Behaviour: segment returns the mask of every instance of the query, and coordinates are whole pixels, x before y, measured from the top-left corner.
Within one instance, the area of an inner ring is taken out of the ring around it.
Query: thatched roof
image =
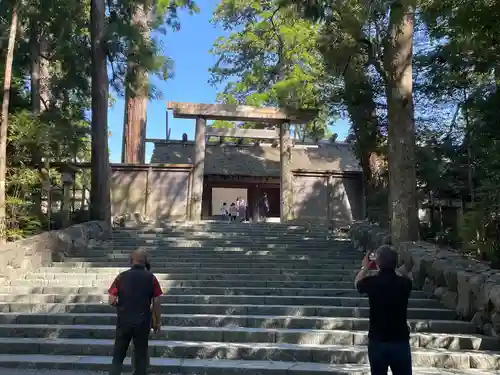
[[[205,174],[252,176],[280,176],[280,158],[279,149],[266,144],[260,145],[249,145],[239,146],[226,144],[222,145],[216,144],[207,144],[204,170]],[[296,145],[292,150],[292,170],[315,171],[344,171],[357,172],[361,171],[359,164],[350,149],[348,144],[341,143],[333,144],[305,145]],[[194,155],[194,142],[189,142],[185,145],[178,141],[171,141],[167,143],[155,143],[151,164],[192,164]]]

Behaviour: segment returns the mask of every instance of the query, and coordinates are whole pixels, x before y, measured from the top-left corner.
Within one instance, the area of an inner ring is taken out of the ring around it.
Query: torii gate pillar
[[[206,146],[206,139],[205,135],[206,121],[204,117],[196,117],[195,138],[195,152],[193,160],[193,167],[191,189],[191,197],[189,219],[193,221],[201,220],[202,214],[202,200],[203,190],[204,168],[204,162]]]
[[[289,128],[289,123],[282,123],[280,126],[279,138],[280,144],[280,221],[283,223],[293,220],[293,178],[291,168],[291,153],[292,147]]]

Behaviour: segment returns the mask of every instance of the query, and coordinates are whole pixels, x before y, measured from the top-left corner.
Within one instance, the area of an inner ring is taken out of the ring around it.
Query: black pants
[[[133,339],[135,355],[135,364],[134,375],[147,375],[148,359],[148,344],[150,329],[150,324],[135,327],[117,326],[116,331],[116,335],[113,353],[112,368],[111,366],[110,375],[121,375],[124,360],[131,341]]]
[[[383,342],[372,340],[370,340],[368,346],[368,351],[371,371],[371,375],[387,375],[389,366],[390,367],[393,375],[412,375],[412,369],[411,350],[409,342],[405,341],[401,342]]]

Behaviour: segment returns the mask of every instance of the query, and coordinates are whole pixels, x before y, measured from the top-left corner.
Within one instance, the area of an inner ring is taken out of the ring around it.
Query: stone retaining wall
[[[494,270],[487,263],[468,258],[456,252],[442,249],[430,243],[421,241],[419,242],[404,242],[392,245],[399,255],[400,266],[404,268],[416,286],[440,299],[445,306],[456,311],[459,318],[471,321],[477,325],[480,330],[487,335],[500,336],[500,270]],[[388,232],[377,225],[364,221],[354,223],[350,229],[350,236],[353,246],[361,251],[375,249],[384,244],[390,244],[390,236]]]
[[[49,265],[54,261],[60,261],[73,252],[83,250],[95,241],[105,239],[109,236],[110,230],[109,224],[101,221],[91,221],[85,223],[76,225],[60,230],[45,232],[28,238],[13,242],[4,245],[0,245],[0,274],[7,278],[33,271],[40,267]]]

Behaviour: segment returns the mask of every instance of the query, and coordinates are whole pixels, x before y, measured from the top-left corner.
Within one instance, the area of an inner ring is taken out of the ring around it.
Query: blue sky
[[[197,3],[201,10],[199,14],[189,15],[186,11],[180,14],[181,27],[180,31],[167,33],[168,35],[162,37],[165,53],[174,60],[175,64],[174,78],[167,81],[157,83],[157,87],[162,91],[164,100],[156,100],[148,102],[147,127],[147,138],[157,138],[164,139],[166,126],[165,121],[166,101],[172,101],[206,103],[215,103],[216,95],[219,89],[208,84],[209,74],[208,70],[214,63],[216,58],[208,53],[215,40],[224,34],[223,30],[209,23],[218,0],[198,0]],[[124,103],[123,99],[119,98],[109,112],[109,129],[112,135],[109,139],[110,157],[110,162],[121,162],[121,155]],[[183,133],[187,133],[190,140],[194,138],[194,120],[173,119],[170,113],[169,120],[169,126],[171,130],[171,139],[180,139]],[[348,126],[346,122],[341,120],[331,130],[339,134],[339,140],[343,140],[347,134]],[[149,162],[151,156],[153,144],[146,144],[146,162]]]

